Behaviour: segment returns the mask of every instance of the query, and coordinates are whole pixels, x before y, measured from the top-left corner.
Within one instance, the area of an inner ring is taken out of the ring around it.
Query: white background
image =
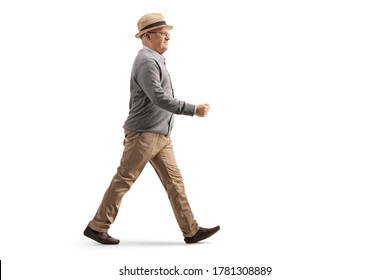
[[[201,268],[210,270],[215,266],[272,266],[273,272],[266,279],[389,279],[390,243],[389,213],[390,121],[390,38],[390,10],[386,1],[195,1],[2,1],[0,5],[0,119],[1,125],[0,176],[0,255],[3,279],[125,279],[131,276],[119,276],[119,269],[125,267]],[[209,227],[221,224],[221,231],[207,241],[194,245],[185,245],[167,198],[153,170],[149,165],[124,199],[117,219],[110,230],[111,235],[122,240],[119,246],[102,246],[84,237],[81,233],[94,214],[119,162],[122,150],[122,126],[127,116],[129,93],[129,76],[133,60],[141,44],[134,36],[138,19],[148,12],[161,12],[172,26],[170,48],[165,55],[177,97],[191,103],[209,102],[211,110],[206,119],[177,116],[172,136],[178,161],[193,211],[201,226]],[[188,278],[193,279],[256,279],[256,277],[212,276],[211,272],[206,276]],[[165,279],[187,279],[184,275]]]

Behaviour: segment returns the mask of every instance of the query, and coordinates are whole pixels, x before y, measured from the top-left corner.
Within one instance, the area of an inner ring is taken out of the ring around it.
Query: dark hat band
[[[164,21],[160,21],[155,23],[154,23],[146,26],[140,30],[140,32],[153,27],[166,25],[166,22]]]

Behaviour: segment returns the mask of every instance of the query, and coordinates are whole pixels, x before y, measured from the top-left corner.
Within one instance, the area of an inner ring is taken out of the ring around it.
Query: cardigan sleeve
[[[173,97],[173,90],[171,86],[171,82],[168,73],[163,73],[160,65],[154,60],[150,59],[140,65],[137,71],[136,80],[139,86],[154,105],[158,106],[158,107],[175,114],[189,115],[191,116],[195,115],[196,106],[192,104],[182,101],[178,99]]]

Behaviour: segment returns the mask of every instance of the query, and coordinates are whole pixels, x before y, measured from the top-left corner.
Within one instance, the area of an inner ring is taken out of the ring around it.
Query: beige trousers
[[[191,237],[198,231],[199,227],[190,208],[185,191],[183,180],[179,169],[178,169],[172,145],[170,138],[160,134],[147,132],[139,133],[125,130],[125,146],[121,161],[116,173],[113,178],[110,185],[106,191],[94,218],[89,224],[92,229],[101,232],[107,232],[110,226],[115,220],[118,213],[122,198],[130,189],[133,184],[141,173],[146,164],[150,162],[157,174],[168,195],[175,217],[179,226],[185,237]]]

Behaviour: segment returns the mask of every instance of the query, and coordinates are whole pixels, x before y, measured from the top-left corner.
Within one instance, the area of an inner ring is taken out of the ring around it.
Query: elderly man
[[[165,66],[164,52],[168,49],[168,43],[172,26],[167,25],[162,15],[157,13],[144,15],[138,22],[138,32],[134,37],[141,38],[143,46],[135,59],[131,73],[129,114],[123,126],[125,130],[124,149],[121,161],[109,187],[106,191],[94,218],[90,221],[84,232],[84,235],[102,244],[118,244],[119,240],[112,237],[108,234],[109,227],[114,222],[119,210],[121,200],[137,179],[148,162],[153,166],[167,193],[177,222],[182,232],[186,243],[195,243],[209,237],[218,231],[221,227],[206,228],[200,227],[195,220],[186,195],[182,177],[176,162],[170,137],[175,114],[203,117],[207,115],[210,108],[208,104],[193,105],[175,98],[169,74]]]

